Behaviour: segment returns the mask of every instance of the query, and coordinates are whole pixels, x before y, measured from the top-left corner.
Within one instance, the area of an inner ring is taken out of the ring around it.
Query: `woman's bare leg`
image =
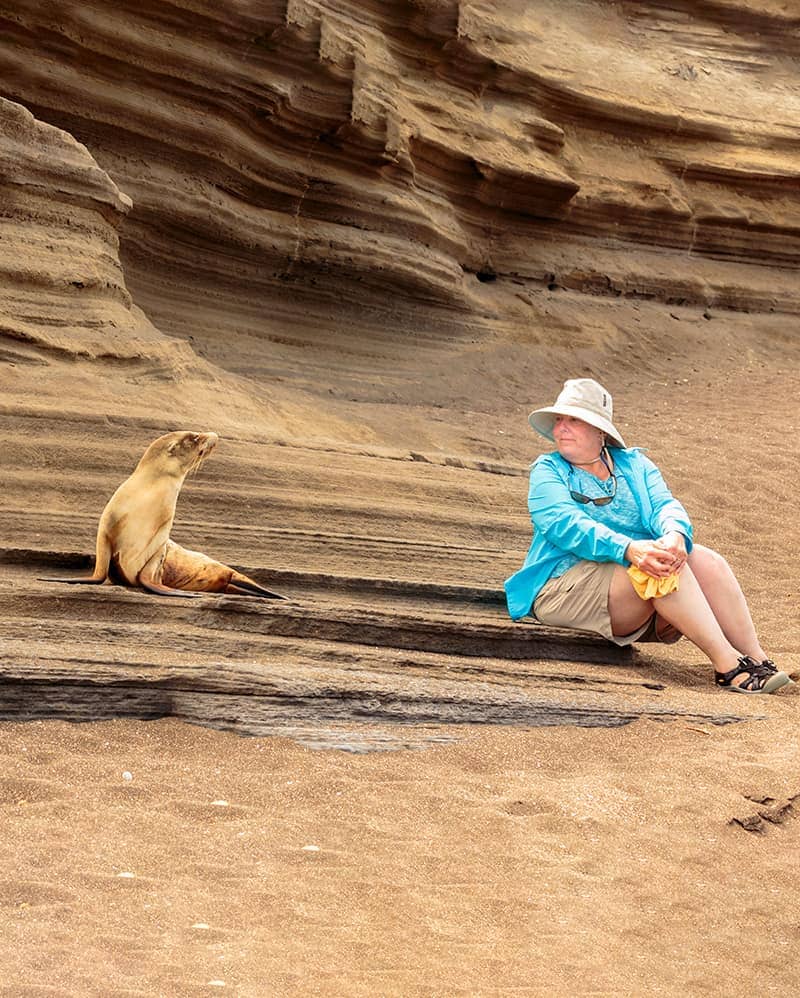
[[[721,628],[712,609],[691,569],[686,564],[680,574],[680,584],[679,589],[658,599],[658,614],[680,631],[708,656],[717,672],[725,673],[735,667],[742,652],[732,645]],[[609,592],[609,608],[613,633],[618,634],[630,633],[647,620],[654,610],[653,601],[642,600],[635,591],[626,571],[620,566],[615,569]],[[747,676],[743,675],[739,681],[746,681]]]
[[[723,633],[732,646],[760,663],[768,657],[759,642],[747,603],[738,581],[726,560],[712,549],[696,544],[687,560]]]
[[[609,589],[608,605],[613,635],[620,636],[631,634],[648,621],[654,612],[653,600],[643,600],[637,593],[626,570],[619,566],[615,566]]]

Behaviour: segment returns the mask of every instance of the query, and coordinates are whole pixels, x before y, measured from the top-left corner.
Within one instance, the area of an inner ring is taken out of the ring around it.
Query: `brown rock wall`
[[[3,198],[3,249],[0,255],[0,295],[4,317],[2,334],[8,356],[30,357],[31,345],[71,354],[121,351],[129,357],[136,340],[156,335],[140,312],[135,315],[119,262],[117,228],[132,204],[73,137],[36,119],[21,106],[0,98],[0,186]]]
[[[400,310],[439,303],[484,326],[489,318],[471,275],[513,276],[527,284],[563,268],[548,248],[554,238],[572,270],[590,271],[590,287],[638,283],[654,298],[736,307],[796,309],[788,287],[766,303],[757,273],[730,269],[731,262],[761,265],[767,258],[780,273],[796,269],[792,151],[798,141],[794,96],[781,77],[781,61],[792,56],[791,17],[765,5],[632,3],[615,7],[603,21],[593,4],[360,4],[295,2],[212,6],[137,7],[133,12],[93,5],[16,3],[4,18],[1,51],[8,94],[83,139],[135,203],[122,243],[130,280],[158,322],[180,327],[171,308],[158,306],[167,258],[183,286],[227,289],[254,305],[291,295],[351,309],[392,294]],[[665,288],[661,274],[687,255],[704,274],[706,289],[677,274]],[[588,244],[617,254],[593,266]],[[707,211],[709,197],[727,204],[722,219]],[[742,67],[743,52],[756,52],[759,62]],[[632,262],[636,246],[650,249]]]
[[[694,520],[696,540],[723,552],[742,583],[764,647],[783,669],[800,675],[796,511],[797,446],[798,14],[788,0],[223,0],[124,3],[11,0],[0,9],[0,854],[0,977],[8,994],[280,994],[585,993],[708,994],[793,993],[797,784],[797,686],[772,697],[731,697],[714,688],[708,661],[689,641],[622,652],[597,637],[509,621],[500,582],[521,563],[531,533],[525,503],[528,463],[546,447],[525,421],[569,376],[594,375],[614,393],[615,422],[631,445],[645,445]],[[86,571],[101,509],[155,435],[181,427],[217,430],[221,446],[180,494],[173,535],[292,597],[289,603],[214,596],[164,599],[115,586],[73,587],[39,578]],[[308,748],[371,750],[432,749],[356,758]]]
[[[708,496],[691,472],[718,444],[716,425],[751,423],[750,452],[760,445],[772,372],[796,364],[797,136],[791,41],[773,51],[764,40],[791,26],[776,8],[707,3],[691,12],[681,4],[517,3],[203,3],[120,5],[19,2],[0,12],[0,79],[3,85],[0,179],[6,239],[0,245],[0,311],[3,316],[2,429],[5,477],[0,507],[0,554],[18,552],[25,584],[40,593],[23,561],[88,557],[103,504],[154,436],[177,427],[216,430],[223,442],[201,481],[188,483],[178,511],[177,540],[255,572],[318,576],[348,622],[363,616],[350,583],[466,587],[493,591],[521,561],[531,531],[525,506],[527,464],[546,444],[530,436],[524,415],[567,376],[592,373],[614,392],[625,438],[666,448],[678,493],[708,517]],[[719,528],[741,550],[758,523],[737,494],[736,520]],[[708,430],[703,423],[709,399],[720,396],[728,407]],[[688,446],[684,410],[696,416],[690,457],[680,465],[677,446]],[[441,640],[463,649],[473,631],[446,626]],[[725,465],[725,498],[743,488]],[[101,590],[97,600],[108,614],[119,592]],[[751,508],[761,494],[752,481],[745,485]],[[511,629],[498,603],[488,611]],[[386,631],[403,616],[389,607]]]

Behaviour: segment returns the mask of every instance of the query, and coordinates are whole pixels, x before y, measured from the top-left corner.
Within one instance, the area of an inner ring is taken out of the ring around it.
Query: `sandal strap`
[[[739,658],[735,667],[726,673],[717,672],[715,676],[717,685],[725,687],[732,685],[732,681],[739,675],[748,674],[749,678],[741,683],[740,687],[747,690],[761,689],[767,679],[774,674],[774,665],[767,660],[761,663],[757,662],[749,656],[745,655]]]

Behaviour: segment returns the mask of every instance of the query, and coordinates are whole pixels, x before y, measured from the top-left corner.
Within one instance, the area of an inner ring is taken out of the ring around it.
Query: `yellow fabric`
[[[674,573],[664,578],[656,578],[649,575],[636,566],[632,565],[627,570],[637,594],[644,600],[661,597],[679,589],[679,578],[678,573]]]

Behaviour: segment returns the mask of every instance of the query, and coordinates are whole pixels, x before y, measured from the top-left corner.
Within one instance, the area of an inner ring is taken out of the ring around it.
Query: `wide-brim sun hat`
[[[529,422],[533,429],[550,441],[554,441],[553,430],[557,417],[561,415],[575,417],[605,432],[609,444],[622,448],[626,446],[621,435],[613,423],[613,406],[611,394],[595,380],[586,378],[567,380],[553,405],[535,410],[528,416]]]

